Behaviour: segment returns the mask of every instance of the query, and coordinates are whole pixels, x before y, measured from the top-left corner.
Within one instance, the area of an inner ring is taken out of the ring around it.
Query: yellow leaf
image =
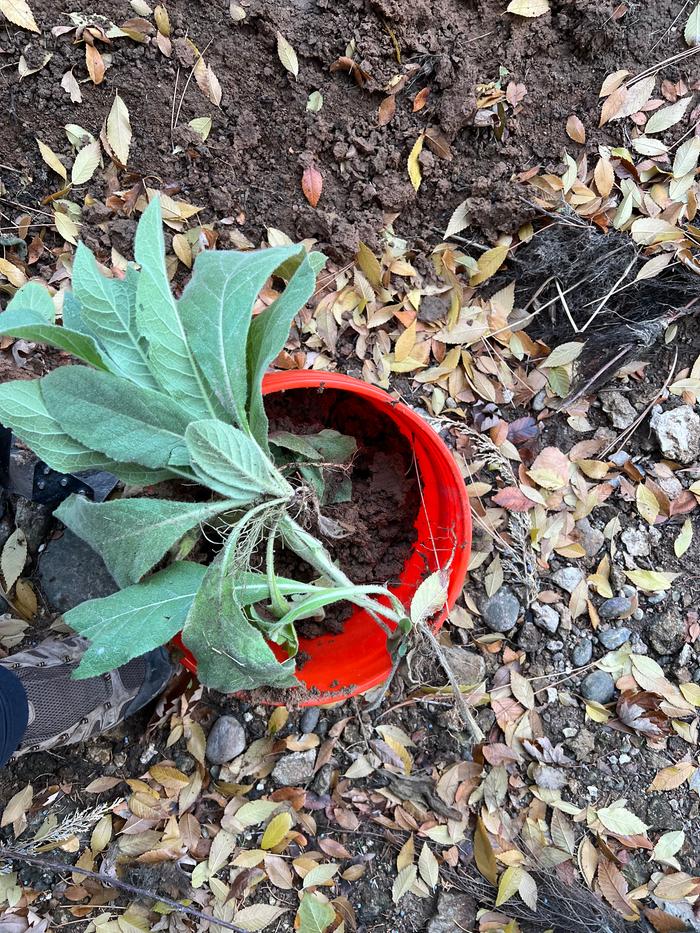
[[[405,360],[410,356],[416,341],[416,329],[417,323],[415,319],[408,328],[407,327],[398,339],[395,346],[395,361],[400,362]]]
[[[659,592],[664,591],[670,588],[673,581],[678,574],[669,572],[645,570],[638,569],[624,572],[634,585],[646,592]]]
[[[607,722],[611,718],[612,714],[603,706],[595,701],[586,701],[585,706],[587,717],[596,722],[603,723]]]
[[[651,525],[653,525],[659,513],[660,509],[658,501],[652,491],[645,484],[638,484],[636,491],[636,500],[637,508],[641,517]]]
[[[685,700],[695,706],[700,708],[700,685],[692,682],[680,684],[680,690]]]
[[[654,778],[648,789],[650,791],[667,791],[677,789],[694,774],[697,769],[695,765],[691,762],[679,762],[678,764],[661,769]]]
[[[605,828],[611,832],[623,835],[627,835],[644,834],[648,828],[646,824],[632,812],[623,806],[615,806],[613,805],[596,811],[598,818]]]
[[[96,141],[82,148],[78,153],[74,162],[71,173],[71,181],[73,185],[81,185],[87,183],[92,177],[100,161],[100,143]]]
[[[123,165],[127,164],[132,136],[132,132],[128,110],[122,98],[117,93],[107,119],[106,128],[107,141],[117,159]]]
[[[410,890],[417,877],[417,869],[415,865],[409,865],[400,872],[394,882],[392,890],[392,899],[394,903],[398,903],[401,898]]]
[[[509,866],[502,874],[499,881],[497,897],[494,906],[499,907],[506,902],[517,893],[519,887],[522,879],[523,869],[518,866]]]
[[[690,519],[686,519],[677,538],[674,540],[674,551],[677,558],[681,558],[688,549],[692,541],[693,533],[692,523]]]
[[[261,848],[265,850],[271,849],[278,845],[285,837],[291,828],[293,823],[291,815],[287,812],[283,812],[274,817],[268,825],[263,835],[261,843]]]
[[[26,276],[23,271],[8,260],[0,257],[0,275],[4,276],[12,285],[18,288],[25,284],[27,280]]]
[[[397,871],[401,872],[405,868],[410,865],[413,864],[414,858],[415,847],[413,834],[411,834],[402,847],[397,857]]]
[[[422,177],[418,160],[424,144],[424,134],[420,134],[412,148],[408,160],[408,171],[410,179],[415,191],[418,191],[422,180]]]
[[[511,0],[507,8],[507,11],[514,14],[530,18],[540,16],[549,11],[549,0]]]
[[[0,10],[10,22],[22,28],[38,33],[40,31],[37,25],[31,10],[26,0],[0,0]]]
[[[439,868],[438,861],[428,845],[424,843],[418,862],[418,866],[421,878],[429,888],[433,889],[437,886],[439,879]]]
[[[279,59],[285,69],[296,77],[298,76],[299,68],[297,55],[294,49],[281,33],[277,31],[277,51]]]
[[[469,285],[474,286],[482,283],[488,279],[501,267],[507,256],[509,251],[509,247],[504,245],[499,245],[483,253],[478,260],[476,273],[470,277]]]
[[[494,851],[489,839],[487,831],[480,817],[477,817],[476,826],[474,837],[474,855],[477,867],[479,871],[492,885],[496,885],[497,881],[497,865]]]
[[[36,140],[43,160],[52,170],[65,180],[67,180],[67,171],[65,167],[60,161],[56,153],[46,144],[37,138]]]
[[[268,721],[267,729],[268,735],[274,735],[282,729],[286,723],[289,715],[287,708],[283,706],[280,706],[275,708]]]

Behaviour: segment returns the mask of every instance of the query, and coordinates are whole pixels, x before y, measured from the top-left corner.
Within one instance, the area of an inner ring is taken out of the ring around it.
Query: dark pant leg
[[[26,729],[28,721],[29,708],[26,694],[20,680],[10,671],[0,665],[0,767],[4,766],[19,746]]]

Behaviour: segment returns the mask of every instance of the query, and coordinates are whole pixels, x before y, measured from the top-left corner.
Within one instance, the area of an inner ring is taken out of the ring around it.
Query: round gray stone
[[[581,693],[586,699],[603,704],[610,702],[614,696],[615,692],[614,681],[610,674],[604,671],[596,670],[587,675],[584,679],[581,686]]]
[[[272,772],[272,779],[281,786],[300,786],[309,780],[313,775],[316,757],[316,752],[313,748],[306,751],[293,753],[283,756],[277,763]]]
[[[590,639],[584,639],[574,647],[571,655],[572,663],[575,667],[583,667],[591,661],[593,647]]]
[[[627,617],[633,612],[633,600],[624,596],[620,596],[607,599],[602,603],[598,610],[599,616],[603,619],[617,619]]]
[[[486,625],[492,632],[503,633],[508,632],[515,626],[521,611],[520,603],[514,594],[506,587],[501,587],[494,595],[482,601],[479,607]]]
[[[616,628],[612,627],[605,629],[598,630],[597,636],[600,643],[608,650],[615,650],[623,645],[631,636],[631,630],[625,627]]]
[[[216,764],[226,764],[242,753],[246,746],[246,737],[244,728],[236,718],[229,715],[220,717],[214,724],[207,737],[206,750],[206,757],[209,762]]]

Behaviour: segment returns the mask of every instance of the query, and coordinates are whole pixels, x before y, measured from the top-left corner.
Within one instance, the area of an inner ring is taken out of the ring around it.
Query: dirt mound
[[[670,1],[633,5],[620,20],[613,17],[616,4],[607,0],[552,0],[551,12],[533,20],[506,14],[504,0],[355,0],[330,3],[326,0],[242,0],[246,16],[236,23],[229,13],[229,0],[167,3],[174,51],[169,59],[154,45],[121,38],[97,46],[112,59],[103,82],[96,87],[88,78],[83,44],[75,44],[70,34],[53,35],[54,27],[70,25],[65,11],[89,12],[84,3],[35,0],[33,7],[42,35],[34,37],[22,30],[6,29],[0,51],[0,85],[6,103],[0,162],[21,170],[3,175],[10,215],[57,190],[58,177],[42,162],[34,137],[69,155],[65,124],[76,123],[97,136],[118,89],[128,107],[135,135],[128,168],[156,188],[172,182],[183,198],[202,208],[202,220],[227,218],[255,243],[269,226],[295,237],[332,241],[335,254],[352,253],[360,239],[373,246],[386,221],[397,215],[394,230],[417,246],[438,241],[455,206],[466,198],[473,227],[488,237],[515,229],[531,212],[513,175],[539,163],[554,171],[565,147],[576,156],[581,148],[564,133],[567,116],[577,114],[587,127],[589,150],[608,137],[594,128],[598,89],[606,73],[624,67],[636,72],[679,48],[678,34],[667,28],[675,12]],[[214,107],[198,88],[177,43],[188,36],[204,54],[222,86],[221,108]],[[131,241],[131,221],[112,222],[111,242],[96,225],[109,217],[95,210],[84,213],[88,242],[125,247]],[[78,203],[87,194],[99,200],[134,181],[124,171],[109,181],[99,170],[90,183],[69,195]],[[502,140],[480,103],[495,91],[484,86],[499,80],[513,102],[503,101]],[[313,163],[322,174],[323,192],[316,210],[307,203],[300,186],[303,169]],[[407,160],[416,139],[427,129],[431,135],[419,159],[424,181],[416,194],[408,177]],[[395,97],[396,111],[388,125],[379,126],[378,112],[389,83],[399,75],[409,76]],[[284,35],[299,55],[298,79],[285,71],[276,55],[277,31]],[[98,11],[119,25],[135,15],[127,0],[103,0]],[[41,61],[48,51],[53,56],[43,69],[20,82],[15,64],[23,52],[28,61]],[[360,88],[349,72],[329,67],[348,52],[367,77]],[[209,115],[214,125],[204,144],[187,125],[190,119]],[[80,84],[82,104],[73,104],[60,81],[70,69]],[[314,90],[323,94],[322,110],[310,113],[306,102]],[[426,104],[414,113],[416,95]]]

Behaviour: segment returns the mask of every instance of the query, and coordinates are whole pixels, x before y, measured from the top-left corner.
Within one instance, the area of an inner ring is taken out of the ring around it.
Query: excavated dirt
[[[72,34],[53,35],[52,28],[69,25],[68,12],[92,10],[86,0],[35,0],[33,7],[42,35],[6,27],[0,42],[0,91],[5,102],[0,157],[5,192],[4,221],[58,189],[60,180],[41,159],[34,138],[38,136],[69,162],[73,157],[63,126],[75,122],[97,136],[118,90],[128,107],[134,134],[128,169],[110,177],[98,169],[92,181],[68,195],[80,205],[89,194],[83,233],[89,245],[108,256],[111,246],[129,255],[135,221],[129,216],[114,217],[103,205],[109,194],[143,179],[201,207],[200,220],[220,222],[221,245],[228,246],[235,231],[257,243],[267,227],[276,227],[294,238],[311,237],[332,245],[334,254],[351,254],[360,239],[374,246],[387,220],[394,220],[395,232],[417,246],[438,241],[455,206],[467,197],[473,228],[488,236],[514,229],[533,212],[515,175],[538,164],[554,171],[565,148],[577,158],[583,148],[565,136],[567,116],[577,114],[586,126],[589,153],[602,141],[619,145],[619,131],[597,130],[598,88],[607,73],[624,67],[636,73],[683,46],[672,23],[678,6],[671,0],[629,5],[621,17],[612,0],[551,0],[551,12],[532,20],[506,14],[503,0],[281,0],[241,0],[246,17],[238,23],[229,16],[229,0],[172,0],[168,4],[174,50],[168,59],[153,45],[122,38],[97,46],[113,59],[99,87],[87,78],[84,44],[74,44]],[[477,108],[478,87],[500,79],[504,88],[510,82],[527,90],[521,101],[505,105],[506,127],[500,142]],[[191,79],[183,96],[191,67],[181,49],[186,36],[203,52],[223,88],[220,108],[210,103]],[[421,154],[422,186],[414,193],[407,171],[407,158],[416,139],[426,129],[439,135]],[[378,110],[390,80],[413,71],[396,98],[396,113],[387,125],[379,126]],[[301,189],[302,171],[312,163],[321,173],[324,187],[316,210],[307,203]],[[300,60],[297,80],[283,69],[276,52],[277,30],[292,44]],[[135,15],[127,0],[103,0],[92,8],[119,25]],[[329,68],[351,45],[354,60],[369,77],[361,88],[348,72]],[[54,56],[42,70],[19,81],[16,64],[23,52],[27,61],[41,61],[48,51]],[[72,68],[84,100],[76,106],[61,86],[62,76]],[[187,126],[190,119],[209,115],[214,126],[205,144]],[[305,110],[309,93],[319,90],[325,100],[319,113]],[[413,101],[419,92],[428,92],[426,106],[413,113]],[[671,80],[688,72],[684,64],[665,73]],[[52,218],[35,213],[38,234]],[[173,109],[180,114],[171,130]]]
[[[327,427],[357,439],[358,450],[348,474],[352,484],[352,501],[322,507],[322,514],[339,524],[345,535],[338,539],[321,537],[333,558],[355,584],[381,583],[391,585],[397,583],[416,537],[415,523],[420,507],[420,491],[416,480],[411,447],[393,423],[366,404],[334,390],[296,390],[268,397],[266,407],[273,430],[288,430],[298,434],[313,433]],[[302,625],[303,636],[312,637],[323,630],[338,631],[353,608],[346,602],[327,607],[322,624],[307,622]],[[310,568],[293,554],[283,550],[276,563],[276,572],[294,579],[309,579]]]

